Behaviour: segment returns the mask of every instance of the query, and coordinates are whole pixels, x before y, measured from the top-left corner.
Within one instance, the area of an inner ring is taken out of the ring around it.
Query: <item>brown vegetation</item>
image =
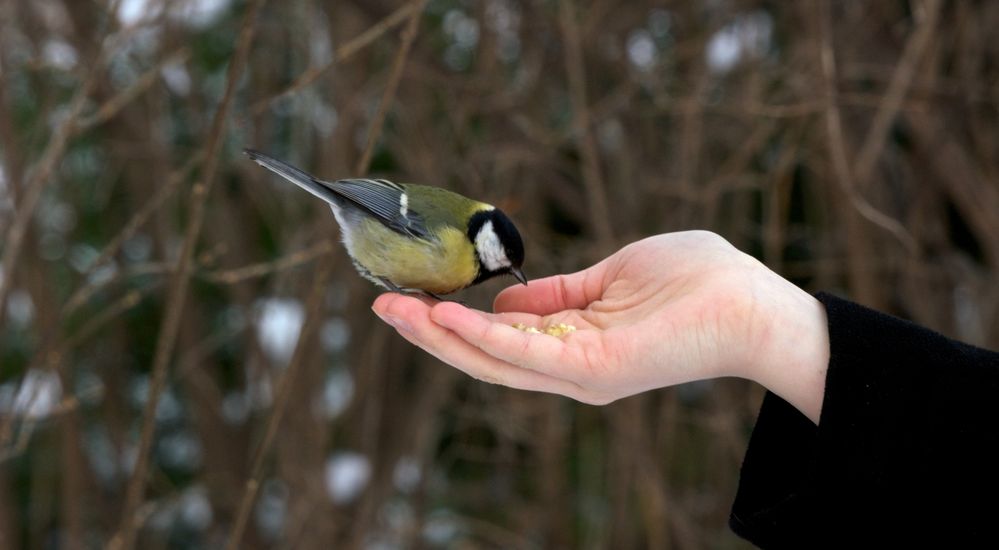
[[[527,240],[527,274],[536,277],[579,269],[643,235],[694,228],[714,230],[808,290],[831,290],[978,345],[999,348],[999,40],[999,3],[956,0],[869,2],[726,0],[711,2],[445,0],[316,2],[108,0],[0,0],[0,545],[4,548],[328,548],[333,547],[742,548],[725,524],[761,389],[743,381],[723,380],[661,390],[599,408],[474,382],[405,343],[368,311],[376,290],[352,271],[327,207],[249,163],[239,151],[253,145],[329,179],[367,174],[440,185],[499,204],[516,220]],[[461,299],[483,308],[508,279],[468,291]]]

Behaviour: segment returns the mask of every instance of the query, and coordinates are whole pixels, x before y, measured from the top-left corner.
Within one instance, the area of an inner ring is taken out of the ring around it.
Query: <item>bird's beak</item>
[[[528,281],[522,270],[519,268],[510,268],[510,272],[521,284],[526,285],[528,284]]]

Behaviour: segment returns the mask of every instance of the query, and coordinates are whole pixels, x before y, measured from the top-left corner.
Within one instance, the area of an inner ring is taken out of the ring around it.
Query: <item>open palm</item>
[[[415,298],[394,294],[382,295],[372,308],[411,342],[478,379],[517,388],[561,394],[588,403],[601,404],[655,388],[720,376],[754,377],[773,359],[773,346],[791,343],[796,331],[786,313],[795,309],[789,301],[808,296],[720,237],[709,232],[695,231],[660,235],[633,243],[592,267],[573,274],[555,276],[508,288],[495,299],[495,313],[486,313],[449,302],[429,304]],[[560,338],[517,330],[514,322],[540,328],[559,323],[572,324],[578,329]]]

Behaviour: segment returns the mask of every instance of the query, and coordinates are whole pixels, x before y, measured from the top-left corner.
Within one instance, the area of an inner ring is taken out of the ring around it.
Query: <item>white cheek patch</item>
[[[477,251],[481,262],[486,269],[490,271],[495,271],[508,268],[512,265],[507,256],[504,248],[498,236],[493,229],[492,221],[485,222],[476,235],[475,240],[475,247]]]
[[[400,199],[400,207],[399,211],[401,216],[405,218],[408,214],[408,194],[402,193]]]

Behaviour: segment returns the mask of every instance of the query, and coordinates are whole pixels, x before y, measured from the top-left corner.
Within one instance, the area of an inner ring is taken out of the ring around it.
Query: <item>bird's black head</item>
[[[479,260],[480,268],[479,274],[473,285],[497,275],[511,274],[524,284],[528,283],[521,269],[524,259],[524,248],[521,236],[511,220],[500,209],[493,209],[476,212],[469,221],[468,236],[475,248]]]

